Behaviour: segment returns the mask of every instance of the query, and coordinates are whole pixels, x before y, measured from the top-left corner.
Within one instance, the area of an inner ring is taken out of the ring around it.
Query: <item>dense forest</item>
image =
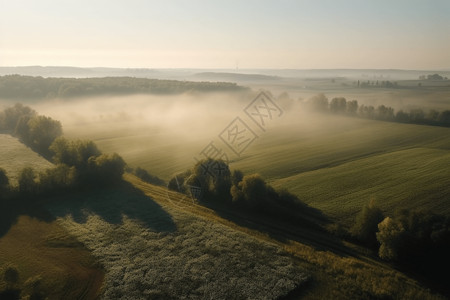
[[[225,91],[229,92],[246,90],[247,88],[239,86],[235,83],[221,82],[199,82],[168,80],[126,77],[84,78],[49,78],[15,75],[8,75],[6,76],[0,76],[0,98],[15,99],[41,99],[64,98],[89,96],[119,94],[178,94],[192,91],[203,92],[212,92]]]

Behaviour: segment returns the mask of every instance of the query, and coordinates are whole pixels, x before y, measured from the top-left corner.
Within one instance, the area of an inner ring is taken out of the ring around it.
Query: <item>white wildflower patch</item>
[[[224,225],[208,221],[192,214],[164,206],[164,211],[172,220],[175,225],[168,230],[156,230],[141,220],[135,219],[123,214],[121,222],[110,223],[99,215],[84,209],[82,221],[74,219],[70,213],[60,216],[58,221],[63,226],[89,249],[104,267],[106,271],[104,299],[275,299],[288,293],[303,283],[307,278],[306,274],[295,264],[290,256],[275,246],[258,240],[246,234],[234,230]]]

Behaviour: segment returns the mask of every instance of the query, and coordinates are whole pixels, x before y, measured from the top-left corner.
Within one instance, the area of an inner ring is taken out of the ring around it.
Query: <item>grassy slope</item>
[[[367,203],[372,197],[383,210],[392,212],[397,208],[407,208],[411,209],[426,208],[438,212],[449,214],[450,210],[448,203],[450,196],[450,171],[447,167],[450,163],[450,151],[438,149],[420,148],[413,148],[373,156],[349,162],[336,166],[302,173],[275,181],[273,185],[287,188],[311,205],[320,209],[328,215],[343,221],[351,222],[355,213],[359,212],[362,206]]]
[[[311,125],[306,122],[299,122],[293,126],[281,126],[267,132],[242,158],[231,164],[231,167],[241,169],[247,173],[252,172],[259,172],[276,187],[287,188],[313,207],[319,208],[335,219],[347,224],[352,221],[356,212],[371,199],[375,198],[384,210],[393,210],[397,208],[425,208],[444,213],[450,213],[448,202],[450,195],[450,172],[447,167],[450,163],[450,128],[403,124],[330,116],[319,116],[317,121],[324,123]]]
[[[58,217],[59,223],[86,245],[93,253],[106,269],[106,277],[104,298],[115,299],[127,296],[137,300],[143,296],[152,299],[174,299],[183,296],[190,299],[223,299],[227,298],[240,299],[275,299],[302,285],[306,281],[307,273],[295,263],[288,253],[275,246],[272,242],[262,241],[205,217],[204,210],[188,211],[176,205],[181,195],[172,192],[172,202],[167,199],[167,189],[146,185],[129,174],[126,179],[138,186],[150,187],[152,192],[146,194],[130,185],[119,186],[88,193],[81,193],[48,205],[49,210]]]
[[[19,269],[19,281],[17,287],[22,288],[26,280],[35,276],[42,276],[42,291],[52,299],[66,299],[83,297],[89,299],[94,299],[99,295],[104,275],[103,271],[95,263],[91,254],[65,230],[54,222],[46,222],[21,214],[3,236],[0,236],[0,269],[11,263]],[[5,134],[0,134],[0,167],[5,168],[11,184],[17,184],[17,177],[20,170],[25,167],[29,166],[39,171],[52,167],[52,164],[21,143],[15,138]],[[4,282],[0,279],[0,291],[5,288]]]
[[[248,171],[257,171],[267,178],[273,180],[323,168],[327,168],[379,154],[405,149],[421,147],[450,150],[450,128],[403,124],[327,115],[315,115],[316,119],[301,120],[271,129],[261,136],[257,143],[244,153],[243,157],[232,164],[232,167],[238,168]]]
[[[14,185],[17,184],[17,179],[20,171],[25,167],[31,167],[38,171],[44,170],[44,169],[52,167],[52,164],[43,158],[20,142],[15,138],[9,135],[5,134],[0,134],[0,167],[5,169],[10,180],[10,183]]]
[[[114,289],[109,289],[111,296],[118,295],[124,291],[144,291],[150,295],[160,295],[164,292],[178,292],[177,285],[167,285],[159,273],[148,273],[153,282],[162,284],[163,288],[157,289],[148,289],[146,284],[141,285],[139,268],[145,260],[149,260],[155,269],[171,270],[171,277],[174,273],[179,274],[179,264],[185,264],[184,272],[179,275],[179,285],[184,286],[183,280],[200,269],[212,267],[209,260],[199,261],[194,257],[203,257],[198,245],[202,245],[219,264],[214,266],[217,272],[209,277],[197,277],[195,281],[201,285],[226,269],[219,258],[224,254],[229,261],[230,253],[230,238],[239,247],[234,249],[247,260],[255,255],[247,252],[253,249],[264,249],[256,257],[261,267],[266,263],[267,255],[272,254],[270,268],[276,269],[287,263],[285,254],[281,255],[280,261],[274,260],[280,253],[277,248],[281,247],[295,256],[299,265],[311,275],[313,279],[306,288],[300,288],[300,295],[308,299],[340,298],[396,295],[403,298],[420,299],[434,298],[427,291],[420,287],[417,283],[369,256],[362,258],[343,256],[332,251],[321,251],[297,241],[278,242],[259,232],[241,227],[223,219],[209,209],[196,205],[180,205],[180,196],[172,193],[169,200],[166,189],[146,184],[131,176],[125,178],[153,199],[161,207],[171,215],[180,231],[177,236],[160,230],[143,230],[140,216],[147,215],[146,210],[141,210],[137,199],[130,197],[118,197],[126,201],[121,206],[111,205],[113,199],[117,199],[118,194],[91,194],[90,201],[98,197],[104,199],[86,207],[83,201],[68,209],[63,207],[63,217],[58,221],[64,228],[81,240],[92,250],[97,257],[103,257],[102,262],[110,272],[107,278],[107,286],[116,285]],[[49,235],[44,235],[44,243],[53,247],[57,244],[68,244],[67,235],[60,230],[53,229]],[[205,295],[205,292],[214,293],[224,292],[217,285],[211,284],[202,289],[193,291],[193,295]],[[282,288],[304,281],[304,273],[300,272],[297,279],[280,282]],[[445,143],[436,136],[432,137],[428,131],[422,134],[433,139],[435,147],[444,147]],[[276,272],[278,277],[283,274],[289,278],[294,270],[283,268]],[[185,260],[177,261],[177,255],[187,253],[192,260],[187,266]],[[152,247],[153,251],[151,256],[145,256],[138,247]],[[30,264],[26,262],[25,267],[18,266],[25,279]],[[8,260],[16,261],[21,252],[14,251]],[[266,292],[262,286],[254,286],[253,292]],[[264,140],[275,149],[284,145]],[[31,226],[40,228],[33,223],[29,223],[22,231],[29,231]],[[240,276],[258,276],[244,271]],[[221,235],[221,241],[217,243],[210,241]],[[258,152],[261,146],[255,145],[253,153]],[[118,267],[131,262],[130,268]],[[288,163],[288,155],[279,161]],[[120,243],[112,242],[111,238],[119,238]],[[230,276],[219,277],[221,283]],[[20,232],[13,234],[14,239],[20,237]],[[36,249],[40,255],[47,249]],[[166,260],[157,259],[158,255],[165,256]],[[35,232],[34,239],[43,238]],[[243,264],[243,270],[253,265]],[[171,256],[168,250],[178,254]],[[238,163],[247,162],[245,158]],[[15,244],[8,241],[10,247]],[[124,247],[123,244],[136,247]],[[269,275],[273,271],[265,270]],[[61,276],[60,280],[68,280]],[[239,231],[245,232],[244,237]],[[280,139],[287,137],[279,135]],[[127,215],[135,216],[130,219]]]
[[[371,254],[365,254],[358,249],[347,250],[347,256],[339,249],[346,249],[345,245],[338,243],[328,249],[321,249],[310,246],[300,241],[285,239],[277,240],[263,232],[238,225],[221,217],[215,212],[203,206],[198,205],[176,193],[169,192],[163,187],[154,186],[143,182],[131,175],[125,175],[126,180],[149,196],[156,202],[166,209],[181,209],[186,212],[191,213],[218,224],[222,224],[238,232],[244,232],[248,235],[259,240],[274,244],[292,254],[295,258],[298,265],[309,272],[311,279],[308,284],[291,295],[293,299],[358,299],[387,297],[397,299],[440,299],[440,297],[432,294],[426,289],[420,286],[417,282],[395,270],[390,266],[381,262]],[[320,241],[324,237],[318,236],[312,230],[309,234],[304,232],[300,235],[306,240],[310,239]],[[327,244],[331,243],[334,239],[328,239]]]
[[[92,256],[86,248],[66,232],[63,228],[54,222],[49,223],[26,216],[20,216],[17,223],[13,225],[7,234],[0,238],[0,269],[9,264],[16,266],[19,272],[19,281],[15,287],[23,287],[25,282],[30,278],[37,276],[42,278],[40,290],[51,299],[94,299],[98,297],[104,276],[103,272],[94,261]],[[0,291],[5,288],[5,283],[0,279]]]

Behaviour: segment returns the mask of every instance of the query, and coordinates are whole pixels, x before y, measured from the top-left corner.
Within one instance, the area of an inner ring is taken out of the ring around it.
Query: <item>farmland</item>
[[[7,269],[11,261],[22,278],[16,284],[16,293],[27,293],[31,281],[41,281],[43,293],[50,295],[50,287],[71,284],[70,296],[88,292],[91,298],[100,294],[105,298],[145,297],[171,299],[183,295],[188,298],[254,298],[303,297],[307,299],[338,298],[383,298],[440,299],[426,287],[435,287],[433,282],[409,273],[404,274],[377,257],[376,250],[332,234],[350,229],[362,208],[371,202],[389,216],[399,209],[424,209],[448,215],[450,144],[450,128],[375,120],[354,116],[307,111],[304,99],[293,99],[285,95],[276,100],[283,111],[261,131],[243,110],[257,93],[247,91],[233,94],[218,93],[171,95],[118,95],[36,101],[31,108],[62,123],[64,136],[69,139],[93,140],[103,153],[118,153],[128,163],[128,171],[140,167],[168,182],[174,175],[191,167],[207,144],[212,142],[228,154],[230,168],[247,174],[258,173],[275,189],[287,189],[318,213],[299,212],[298,216],[307,216],[306,222],[293,223],[289,221],[213,205],[206,207],[162,186],[147,184],[127,172],[123,181],[113,185],[74,189],[68,194],[45,196],[37,199],[38,215],[34,210],[18,209],[11,220],[6,217],[0,240],[0,253],[6,262],[0,268]],[[39,172],[54,166],[9,135],[1,134],[1,164],[15,188],[20,169],[30,166]],[[237,116],[258,136],[239,156],[233,153],[220,135]],[[38,265],[18,250],[23,244],[28,230],[33,236],[31,253],[46,253],[55,259],[56,269],[48,267],[44,273],[37,270],[51,263],[43,258]],[[72,277],[58,276],[60,262],[78,270]],[[371,95],[386,96],[384,89]],[[11,291],[3,281],[0,290]],[[55,287],[54,296],[64,293]],[[341,87],[329,93],[345,92]]]
[[[386,122],[332,115],[308,113],[296,105],[286,111],[283,117],[273,122],[266,132],[258,132],[259,137],[240,157],[230,154],[230,168],[240,169],[246,173],[259,173],[276,187],[287,188],[305,202],[324,211],[333,220],[349,225],[363,204],[373,199],[386,211],[393,211],[398,208],[413,208],[426,207],[434,211],[449,212],[446,203],[449,194],[448,171],[445,166],[449,164],[450,128]],[[120,153],[131,167],[144,167],[153,174],[166,180],[191,166],[199,152],[212,140],[227,149],[216,137],[245,103],[241,99],[230,101],[230,110],[204,116],[206,127],[196,122],[200,111],[209,109],[210,104],[199,102],[195,104],[196,115],[189,115],[195,110],[188,106],[184,114],[179,115],[179,120],[173,118],[170,110],[166,116],[176,124],[168,126],[161,118],[149,123],[134,120],[133,112],[120,107],[121,114],[129,114],[128,119],[108,120],[102,121],[98,119],[70,125],[73,120],[70,116],[56,115],[69,123],[65,130],[67,136],[93,139],[103,151]],[[147,112],[152,105],[148,104],[140,113]],[[132,102],[140,99],[127,98]],[[112,114],[116,109],[111,105]]]

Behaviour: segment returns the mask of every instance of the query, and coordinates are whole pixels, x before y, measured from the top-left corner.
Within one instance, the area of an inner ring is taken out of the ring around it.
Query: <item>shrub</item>
[[[237,186],[233,186],[231,193],[233,196],[232,201],[239,204],[243,202],[246,206],[254,208],[263,205],[267,201],[268,195],[268,189],[264,180],[259,174],[253,174],[244,176]]]
[[[328,110],[329,105],[328,103],[328,99],[325,95],[321,93],[310,98],[307,103],[307,107],[313,111],[322,112],[327,112]]]
[[[397,258],[398,254],[398,247],[404,233],[404,229],[402,225],[397,221],[387,216],[378,226],[379,231],[376,235],[377,239],[380,243],[379,254],[380,258],[388,260],[393,260]]]
[[[3,274],[3,278],[7,285],[12,286],[19,282],[19,272],[17,268],[13,265],[7,265],[4,269]]]
[[[10,131],[11,133],[15,133],[16,127],[19,121],[22,117],[27,117],[25,118],[29,119],[37,115],[36,111],[35,111],[30,108],[19,103],[17,104],[16,104],[12,107],[7,108],[3,111],[1,119],[2,124],[1,124],[3,129]]]
[[[238,170],[234,170],[231,175],[231,184],[237,186],[242,180],[244,176],[242,171]]]
[[[122,178],[126,164],[124,160],[116,153],[111,154],[113,155],[103,154],[97,157],[91,156],[88,161],[88,174],[85,178],[94,181],[92,182],[107,183],[112,183],[120,181]]]
[[[368,205],[364,206],[360,213],[356,216],[355,223],[351,229],[352,235],[362,242],[368,246],[373,247],[377,246],[376,232],[378,231],[378,224],[383,220],[384,216],[381,210],[377,207],[375,205],[374,201],[370,201]]]
[[[32,147],[34,147],[40,153],[49,153],[49,147],[56,138],[62,135],[62,127],[60,122],[45,116],[35,116],[29,120],[27,124],[28,130],[28,136],[26,137],[29,141]]]
[[[31,194],[35,192],[37,186],[35,181],[36,175],[34,171],[31,167],[25,167],[20,173],[18,178],[19,188],[20,193],[25,194]]]
[[[184,184],[188,186],[197,186],[201,188],[203,197],[206,200],[210,200],[229,201],[230,197],[231,179],[231,173],[227,164],[223,160],[208,159],[202,160],[196,163],[192,169],[190,177],[184,179]]]
[[[142,180],[149,183],[156,185],[160,185],[161,186],[165,185],[165,184],[164,180],[161,179],[156,176],[152,175],[146,170],[142,168],[139,167],[135,169],[134,174]]]
[[[63,189],[68,188],[76,184],[77,175],[75,167],[70,167],[64,164],[60,164],[55,167],[44,171],[39,174],[39,187],[41,192],[54,192]]]
[[[88,164],[88,160],[92,157],[96,157],[102,155],[96,144],[92,141],[86,140],[82,140],[70,141],[63,137],[59,137],[53,141],[49,148],[52,153],[54,154],[53,157],[54,162],[58,164],[65,164],[69,166],[75,166],[77,169],[82,170],[86,169]]]

